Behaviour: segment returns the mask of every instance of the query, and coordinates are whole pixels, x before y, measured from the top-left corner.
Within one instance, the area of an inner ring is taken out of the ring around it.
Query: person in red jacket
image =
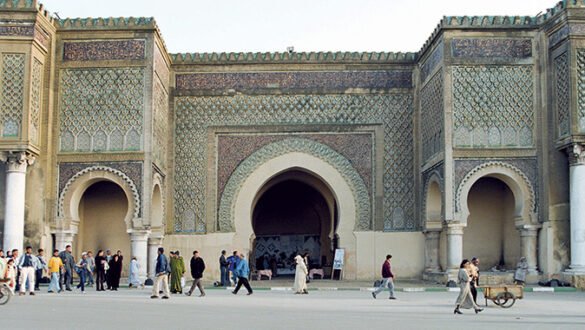
[[[393,281],[394,275],[391,269],[390,259],[392,258],[392,255],[388,254],[385,261],[382,266],[382,274],[383,280],[379,286],[375,290],[372,294],[373,298],[376,299],[377,294],[383,291],[386,286],[389,288],[390,294],[389,299],[397,299],[394,295],[394,285]]]

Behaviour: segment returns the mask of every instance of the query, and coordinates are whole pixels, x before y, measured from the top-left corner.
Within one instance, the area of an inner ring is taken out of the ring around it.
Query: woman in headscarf
[[[109,263],[109,267],[108,274],[109,285],[113,291],[117,291],[117,290],[119,286],[122,268],[122,262],[119,256],[117,254],[112,257]]]
[[[178,293],[182,294],[182,290],[181,279],[186,270],[186,268],[183,259],[180,255],[179,251],[176,251],[170,261],[171,271],[171,284],[170,289],[171,293]]]
[[[461,263],[458,275],[458,283],[460,287],[460,292],[458,297],[456,301],[456,307],[453,314],[462,314],[459,308],[471,309],[469,308],[474,308],[476,314],[483,310],[474,302],[470,287],[470,281],[472,280],[471,273],[471,264],[468,259],[464,259]]]
[[[296,265],[295,276],[294,288],[295,294],[308,294],[306,281],[307,277],[308,271],[303,258],[298,254],[295,258]]]

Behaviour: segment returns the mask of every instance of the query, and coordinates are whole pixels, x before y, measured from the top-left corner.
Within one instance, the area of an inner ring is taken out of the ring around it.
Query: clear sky
[[[169,52],[175,52],[286,51],[287,46],[293,46],[296,51],[418,51],[430,35],[443,16],[468,15],[511,15],[534,16],[559,2],[552,0],[40,0],[50,12],[58,12],[60,17],[108,17],[135,16],[154,17],[158,23]]]

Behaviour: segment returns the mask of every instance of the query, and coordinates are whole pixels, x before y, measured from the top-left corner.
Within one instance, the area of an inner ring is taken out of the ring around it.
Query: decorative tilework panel
[[[30,109],[30,117],[29,134],[32,142],[38,145],[39,144],[40,124],[40,117],[42,94],[42,83],[43,65],[40,61],[35,58],[33,61],[31,84]]]
[[[577,50],[577,79],[578,101],[578,110],[577,112],[579,133],[585,133],[585,48],[581,48]]]
[[[63,61],[87,61],[110,60],[140,60],[145,58],[145,40],[120,40],[114,41],[111,40],[107,41],[73,42],[65,42],[63,46]]]
[[[158,47],[155,47],[154,65],[156,76],[157,74],[162,83],[165,88],[167,87],[170,81],[169,78],[170,73],[166,63],[160,50]]]
[[[327,145],[349,160],[352,165],[360,175],[371,195],[373,184],[372,179],[373,157],[372,153],[373,143],[371,133],[333,134],[271,134],[267,133],[260,135],[219,135],[217,142],[217,154],[218,170],[217,176],[218,198],[222,193],[225,185],[235,169],[241,162],[257,150],[271,143],[284,140],[292,137],[308,139]]]
[[[522,147],[531,147],[535,144],[533,135],[534,129],[534,79],[532,66],[460,66],[453,68],[453,113],[454,129],[453,138],[455,147],[487,147],[494,148],[515,146]]]
[[[4,53],[2,56],[2,72],[0,90],[0,127],[1,137],[8,138],[18,138],[20,135],[24,104],[24,86],[25,64],[25,54],[14,54]]]
[[[133,151],[142,150],[142,144],[144,97],[144,68],[121,68],[99,68],[67,69],[61,71],[60,132],[60,151],[65,152],[76,151],[80,152],[101,151]],[[102,140],[105,132],[106,140]]]
[[[4,26],[0,25],[0,36],[33,36],[34,32],[34,27],[33,25],[21,26]]]
[[[443,146],[443,136],[444,117],[443,94],[444,86],[442,69],[422,88],[420,95],[421,109],[421,128],[423,157],[423,161],[427,160],[437,153],[440,152]]]
[[[41,28],[37,26],[34,30],[34,39],[43,46],[43,47],[48,48],[50,44],[50,35],[45,31]]]
[[[384,217],[389,224],[388,230],[417,230],[419,225],[414,218],[413,134],[412,123],[413,99],[411,93],[394,93],[390,94],[368,95],[337,94],[333,95],[269,95],[259,96],[241,95],[229,96],[175,97],[175,104],[175,223],[174,230],[181,233],[184,212],[194,209],[197,223],[204,224],[207,163],[206,155],[207,135],[207,127],[212,126],[257,125],[348,124],[383,124],[384,131]],[[399,207],[405,211],[403,226],[396,226],[397,222],[392,219],[392,210]]]
[[[142,189],[143,175],[142,162],[97,162],[93,163],[59,163],[59,189],[58,196],[60,196],[66,184],[74,175],[87,168],[95,166],[103,166],[112,168],[118,170],[123,173],[131,179],[136,187],[141,201],[142,199]],[[140,209],[139,216],[141,216],[142,212]]]
[[[443,61],[444,44],[441,42],[436,48],[433,52],[424,63],[421,67],[421,77],[420,81],[425,82],[426,80],[436,67],[441,64],[442,59]]]
[[[168,114],[168,95],[162,83],[157,79],[154,84],[154,108],[153,123],[153,154],[154,162],[162,169],[166,169],[166,161],[168,146],[169,123]]]
[[[555,79],[555,87],[557,122],[558,136],[561,137],[569,134],[570,132],[570,81],[568,54],[565,52],[554,59]]]
[[[496,57],[505,58],[528,58],[532,56],[532,39],[495,39],[479,38],[475,39],[467,38],[465,39],[453,39],[451,44],[452,46],[452,53],[454,57],[467,58],[492,58]]]
[[[285,89],[306,88],[324,88],[337,89],[360,88],[382,89],[397,88],[412,88],[412,71],[396,70],[394,71],[347,71],[325,72],[264,72],[242,73],[212,73],[180,74],[176,75],[176,90],[181,91],[193,90],[242,89],[275,88]]]

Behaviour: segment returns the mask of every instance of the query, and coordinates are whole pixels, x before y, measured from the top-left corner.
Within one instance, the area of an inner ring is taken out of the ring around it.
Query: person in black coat
[[[108,276],[108,287],[112,290],[116,292],[119,286],[122,268],[122,261],[119,257],[118,255],[114,255],[112,259],[111,259],[109,263]]]
[[[106,258],[105,258],[103,250],[99,250],[95,258],[95,262],[96,282],[96,291],[105,291],[104,287],[105,275],[105,270]]]
[[[199,255],[199,251],[195,250],[191,259],[190,264],[191,274],[193,278],[193,283],[190,289],[186,294],[187,296],[191,295],[196,287],[198,287],[201,293],[200,296],[201,297],[205,296],[205,292],[202,284],[201,283],[201,278],[203,277],[203,273],[205,269],[205,264],[203,260]]]

